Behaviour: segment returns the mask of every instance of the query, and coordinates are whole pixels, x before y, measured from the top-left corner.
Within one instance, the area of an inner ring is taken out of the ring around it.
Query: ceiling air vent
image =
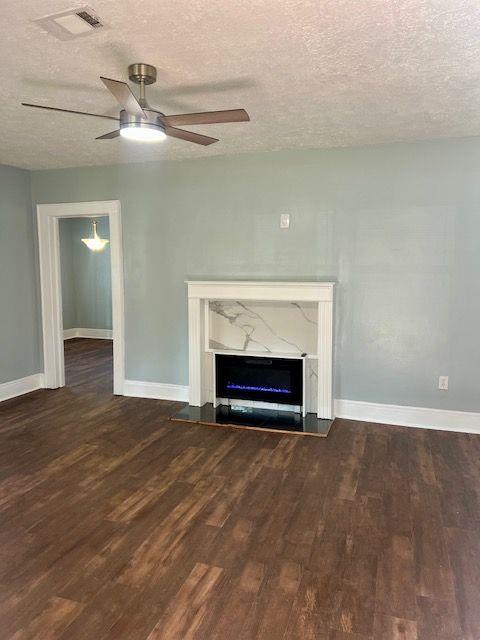
[[[101,28],[103,25],[97,16],[85,10],[83,10],[76,13],[79,18],[83,20],[91,27],[95,29],[97,28]]]
[[[73,9],[41,18],[33,21],[39,26],[56,37],[61,40],[68,40],[88,35],[97,30],[105,28],[105,24],[95,12],[90,7],[84,6],[84,7]]]

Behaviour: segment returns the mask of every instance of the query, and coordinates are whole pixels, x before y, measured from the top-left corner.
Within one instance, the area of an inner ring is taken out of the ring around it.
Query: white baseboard
[[[340,399],[335,401],[335,417],[356,420],[402,426],[480,434],[480,413],[407,406],[383,404]]]
[[[63,336],[64,340],[75,338],[84,338],[107,339],[112,339],[113,335],[112,330],[106,329],[79,328],[73,328],[71,329],[67,329],[63,331]]]
[[[22,395],[44,387],[44,378],[43,373],[38,373],[19,379],[0,384],[0,401],[2,401]]]
[[[335,403],[335,415],[339,418],[393,425],[468,433],[480,434],[480,413],[385,404],[337,399]],[[124,381],[124,396],[188,402],[188,386],[172,384],[129,380]],[[42,372],[19,379],[0,384],[0,401],[16,397],[44,387],[44,377]]]
[[[340,418],[391,425],[480,434],[480,413],[386,404],[337,399],[334,402],[336,417]],[[128,396],[188,402],[188,386],[171,384],[125,380],[124,395]]]
[[[124,380],[124,395],[133,397],[137,397],[188,402],[188,386],[172,384],[129,380]]]

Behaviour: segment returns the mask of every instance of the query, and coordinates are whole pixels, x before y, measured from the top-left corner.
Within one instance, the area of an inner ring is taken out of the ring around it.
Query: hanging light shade
[[[102,251],[109,242],[109,240],[100,238],[97,232],[97,221],[92,219],[93,237],[89,238],[82,238],[82,242],[92,251]]]

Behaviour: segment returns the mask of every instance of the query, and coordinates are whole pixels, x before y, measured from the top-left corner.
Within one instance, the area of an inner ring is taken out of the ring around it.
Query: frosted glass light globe
[[[92,223],[93,231],[93,237],[89,238],[82,238],[82,242],[91,250],[97,252],[103,250],[110,240],[99,238],[97,231],[97,221],[93,219]]]

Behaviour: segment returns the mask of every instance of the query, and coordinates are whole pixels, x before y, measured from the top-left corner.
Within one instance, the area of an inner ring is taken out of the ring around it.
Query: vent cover
[[[86,22],[90,27],[95,28],[100,28],[104,25],[100,21],[97,16],[85,10],[83,10],[76,13],[78,17]]]
[[[43,17],[33,21],[39,26],[46,31],[61,40],[68,40],[88,35],[106,27],[105,23],[101,19],[90,7],[86,6],[80,8],[68,10],[63,12]]]

